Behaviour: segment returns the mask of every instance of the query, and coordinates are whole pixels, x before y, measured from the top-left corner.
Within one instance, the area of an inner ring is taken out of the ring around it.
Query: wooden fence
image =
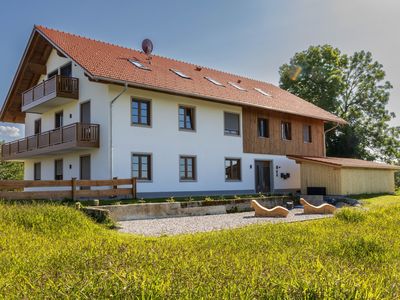
[[[80,198],[108,198],[120,196],[136,198],[137,187],[136,186],[136,178],[122,179],[115,178],[111,180],[77,180],[75,177],[70,180],[0,180],[0,199],[13,200],[38,200],[47,199],[51,200],[56,199],[69,199],[76,200]],[[61,188],[56,190],[48,190],[42,191],[36,188],[45,188],[43,187],[57,188]],[[27,191],[23,190],[26,188],[34,188],[36,190]],[[90,189],[93,187],[103,187],[100,189]]]

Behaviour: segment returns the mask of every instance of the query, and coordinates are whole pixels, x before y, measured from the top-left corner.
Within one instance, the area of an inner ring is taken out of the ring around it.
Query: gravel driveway
[[[248,212],[227,214],[215,215],[184,217],[179,217],[141,220],[123,221],[117,223],[121,226],[120,231],[122,232],[138,234],[148,236],[173,235],[191,233],[201,232],[242,227],[247,225],[259,223],[268,223],[295,222],[330,217],[333,215],[304,215],[302,209],[292,209],[287,218],[258,218],[254,217],[254,212]]]

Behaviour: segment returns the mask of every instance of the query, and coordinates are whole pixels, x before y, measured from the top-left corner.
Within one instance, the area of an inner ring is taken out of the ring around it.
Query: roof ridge
[[[264,81],[260,79],[252,78],[248,76],[237,74],[230,72],[219,70],[215,68],[209,67],[202,65],[173,58],[158,54],[153,54],[151,55],[163,59],[170,60],[174,61],[178,63],[182,63],[194,66],[195,67],[201,67],[202,69],[206,69],[211,71],[218,72],[235,77],[241,77],[237,79],[243,79],[252,81],[264,84],[272,85],[273,87],[279,87],[269,82]],[[36,25],[35,23],[34,27],[39,30],[42,28],[53,31],[89,40],[116,47],[124,49],[138,52],[143,53],[142,51],[137,49],[124,46],[114,43],[109,42],[102,40],[96,39],[81,35],[61,30],[52,28],[42,25]]]

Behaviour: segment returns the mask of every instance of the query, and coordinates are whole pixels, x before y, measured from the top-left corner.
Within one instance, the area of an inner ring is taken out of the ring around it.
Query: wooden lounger
[[[305,199],[301,198],[300,200],[300,204],[303,205],[304,209],[304,214],[332,214],[335,212],[336,208],[335,206],[325,203],[318,206],[315,206],[307,202]]]
[[[252,200],[251,202],[251,206],[255,211],[255,216],[258,217],[287,217],[289,210],[281,206],[277,206],[271,209],[266,208],[259,204],[256,200]]]

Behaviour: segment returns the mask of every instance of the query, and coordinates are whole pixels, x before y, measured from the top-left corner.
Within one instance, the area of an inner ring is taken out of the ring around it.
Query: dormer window
[[[220,86],[224,87],[224,85],[218,81],[210,77],[205,76],[204,78],[211,82],[212,83],[218,86]]]
[[[237,89],[242,91],[246,91],[246,89],[233,82],[228,82],[228,84],[229,84]]]
[[[254,88],[255,90],[265,96],[272,97],[272,95],[259,88]]]
[[[182,78],[187,79],[191,79],[191,77],[178,70],[174,69],[170,69],[170,71],[171,71]]]
[[[128,61],[130,62],[136,67],[140,69],[151,71],[149,70],[152,70],[138,61],[137,60],[129,59]]]

